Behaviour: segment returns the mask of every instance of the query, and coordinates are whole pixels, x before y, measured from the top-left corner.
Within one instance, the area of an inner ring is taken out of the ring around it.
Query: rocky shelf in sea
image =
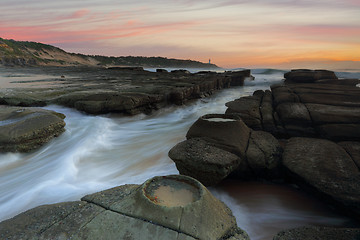
[[[248,235],[238,226],[229,208],[211,195],[204,185],[213,185],[229,177],[240,179],[262,179],[294,183],[342,212],[360,220],[360,153],[359,128],[359,88],[355,87],[360,81],[352,79],[339,79],[330,71],[297,70],[286,74],[286,82],[282,85],[273,86],[271,91],[256,91],[252,97],[246,97],[227,103],[228,109],[227,114],[210,114],[200,117],[187,132],[187,140],[176,145],[169,153],[180,173],[191,177],[177,175],[153,178],[140,185],[126,185],[85,196],[79,201],[39,206],[0,223],[0,239],[143,239],[145,235],[155,239],[197,239],[234,240],[249,239]],[[334,239],[344,240],[360,238],[360,228],[338,228],[322,226],[307,226],[294,229],[285,229],[273,237],[277,240],[304,239]],[[39,116],[25,108],[8,109],[9,122],[20,120],[15,116],[24,112],[30,116]],[[349,129],[349,131],[338,131],[334,125],[340,125],[340,129]],[[187,76],[187,72],[180,72],[178,76]],[[53,112],[47,112],[58,117],[63,118]],[[210,77],[215,73],[203,73]],[[51,103],[44,100],[43,104]],[[117,69],[112,71],[125,71]]]
[[[147,180],[143,185],[126,185],[85,196],[80,201],[60,203],[51,205],[45,205],[32,209],[0,223],[0,239],[6,239],[128,239],[138,240],[143,239],[172,240],[249,240],[248,234],[238,227],[230,209],[223,203],[214,197],[200,182],[187,176],[175,175],[157,177]]]
[[[211,95],[214,91],[233,86],[238,86],[243,85],[245,78],[251,78],[250,70],[220,73],[204,71],[193,74],[185,70],[177,70],[170,72],[163,69],[159,69],[155,72],[146,71],[139,67],[132,68],[128,67],[120,68],[99,68],[81,67],[75,68],[66,67],[62,68],[44,68],[45,73],[59,76],[56,78],[51,78],[39,81],[44,83],[37,88],[35,87],[28,88],[28,84],[23,83],[24,87],[0,89],[0,104],[7,105],[27,107],[36,106],[43,106],[51,104],[55,104],[77,109],[77,110],[92,114],[101,114],[113,112],[132,115],[140,113],[149,113],[160,108],[174,104],[180,105],[189,100],[203,97]]]
[[[243,85],[245,78],[251,78],[250,70],[220,73],[205,71],[193,74],[185,70],[177,70],[170,72],[161,68],[154,72],[146,71],[140,67],[122,67],[106,68],[84,67],[61,67],[55,68],[45,67],[43,68],[27,68],[18,70],[31,75],[32,73],[49,75],[49,78],[39,80],[16,82],[17,88],[0,88],[0,118],[2,122],[0,126],[0,152],[27,152],[37,148],[62,132],[65,125],[62,114],[52,114],[48,111],[28,107],[39,107],[51,104],[55,104],[73,108],[91,114],[119,113],[129,115],[141,113],[147,113],[171,105],[180,105],[189,100],[209,96],[215,91],[233,86]],[[12,108],[8,108],[4,106],[17,106]]]
[[[255,91],[253,96],[239,98],[226,104],[228,108],[225,114],[210,114],[200,117],[190,128],[186,136],[187,140],[183,141],[172,148],[169,153],[170,158],[174,161],[180,173],[197,179],[207,186],[216,184],[227,178],[233,178],[245,180],[262,179],[278,182],[285,182],[295,184],[316,197],[337,209],[340,213],[348,215],[359,221],[360,217],[360,88],[355,86],[360,83],[359,79],[338,79],[333,72],[324,70],[294,70],[285,74],[286,81],[282,84],[271,86],[271,91]],[[312,227],[288,230],[280,234],[274,239],[321,239],[325,236],[333,236],[325,239],[360,239],[360,228],[341,229]]]
[[[52,111],[36,108],[29,108],[5,106],[0,105],[0,152],[27,152],[36,149],[49,141],[54,137],[59,136],[64,130],[65,124],[64,120],[65,116],[63,114]]]

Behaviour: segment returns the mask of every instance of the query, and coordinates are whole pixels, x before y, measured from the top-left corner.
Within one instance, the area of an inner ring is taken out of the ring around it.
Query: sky
[[[337,69],[360,69],[360,0],[208,0],[154,0],[150,1],[138,0],[64,0],[60,1],[40,0],[0,0],[0,37],[22,41],[35,41],[53,45],[70,52],[96,55],[117,56],[159,56],[171,58],[190,59],[205,62],[209,60],[218,66],[230,68],[240,67],[257,68],[261,67],[272,68],[284,68],[299,67]]]

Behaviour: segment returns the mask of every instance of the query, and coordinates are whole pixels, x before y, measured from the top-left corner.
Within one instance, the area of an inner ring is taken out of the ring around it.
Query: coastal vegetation
[[[0,38],[0,65],[9,66],[78,66],[137,66],[155,68],[199,68],[214,69],[218,68],[215,64],[203,63],[198,61],[190,60],[175,59],[163,57],[126,56],[121,56],[117,57],[113,56],[89,55],[74,53],[69,53],[57,47],[51,45],[35,42],[9,40]]]

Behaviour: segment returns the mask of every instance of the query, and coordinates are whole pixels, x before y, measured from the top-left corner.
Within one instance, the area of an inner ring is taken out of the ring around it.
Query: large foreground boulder
[[[65,124],[64,120],[65,116],[62,114],[51,111],[35,108],[24,108],[16,107],[0,106],[0,152],[25,152],[33,150],[41,146],[53,138],[61,134],[64,130]]]
[[[343,209],[343,211],[360,219],[360,170],[356,163],[352,158],[351,154],[356,156],[358,147],[357,145],[343,143],[344,146],[347,146],[346,150],[337,144],[328,140],[308,138],[291,138],[286,145],[283,156],[283,164],[292,180],[304,188],[312,192],[316,195],[327,200]]]
[[[240,164],[244,164],[242,159],[236,155],[225,150],[219,148],[201,138],[193,138],[182,142],[173,147],[169,152],[169,156],[176,164],[178,171],[182,174],[195,178],[207,186],[214,185],[220,182],[236,169]]]
[[[157,177],[150,179],[141,185],[125,185],[86,196],[80,201],[41,206],[30,210],[4,222],[0,223],[0,239],[7,239],[132,239],[136,240],[148,239],[169,240],[167,239],[190,240],[199,239],[203,240],[214,239],[224,240],[228,239],[239,240],[245,240],[249,239],[248,235],[236,225],[236,221],[229,208],[214,197],[206,188],[193,178],[179,175],[171,175],[173,176]]]
[[[281,175],[280,166],[282,149],[277,139],[267,132],[259,131],[252,131],[240,120],[238,116],[225,114],[209,114],[201,117],[191,126],[187,134],[187,140],[180,143],[173,147],[169,152],[169,156],[176,164],[176,166],[180,173],[186,175],[196,178],[206,186],[215,185],[225,178],[229,176],[242,179],[250,179],[259,178],[272,179],[277,178]]]
[[[327,227],[311,226],[307,226],[309,227],[304,227],[286,230],[280,232],[272,239],[275,240],[313,240],[321,239],[332,240],[356,240],[360,239],[360,228],[341,228]]]

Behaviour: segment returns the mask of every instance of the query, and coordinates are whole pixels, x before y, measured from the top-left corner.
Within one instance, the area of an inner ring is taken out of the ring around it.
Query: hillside
[[[59,48],[49,45],[40,43],[23,41],[8,40],[0,38],[0,65],[7,66],[84,66],[82,65],[91,66],[134,66],[151,67],[158,68],[156,67],[193,68],[218,68],[216,65],[190,60],[170,59],[162,57],[150,57],[132,56],[110,57],[104,56],[69,53]]]

